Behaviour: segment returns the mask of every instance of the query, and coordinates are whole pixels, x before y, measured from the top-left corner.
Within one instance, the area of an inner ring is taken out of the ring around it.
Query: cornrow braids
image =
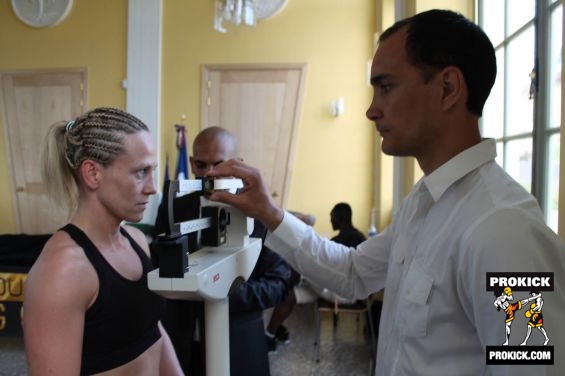
[[[126,112],[112,108],[97,108],[80,116],[74,121],[74,125],[66,132],[66,157],[71,169],[76,170],[84,160],[91,159],[105,166],[111,163],[116,156],[123,152],[123,145],[122,140],[124,134],[128,134],[135,133],[139,131],[148,131],[147,126],[140,120],[134,116]]]
[[[66,204],[70,198],[70,210],[75,209],[78,198],[79,170],[83,161],[89,159],[95,161],[105,167],[112,163],[115,158],[124,151],[123,141],[124,135],[136,133],[142,131],[149,131],[147,126],[138,118],[119,109],[102,107],[86,112],[71,122],[59,122],[52,125],[48,132],[42,156],[42,173],[43,181],[48,192],[58,204]]]

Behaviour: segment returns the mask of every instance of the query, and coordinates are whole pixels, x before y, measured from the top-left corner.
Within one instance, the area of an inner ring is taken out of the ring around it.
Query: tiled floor
[[[25,361],[25,356],[23,350],[23,342],[22,338],[0,337],[0,376],[22,376],[27,375]]]
[[[315,361],[315,343],[314,304],[297,305],[285,325],[289,329],[291,342],[287,345],[278,345],[276,354],[270,353],[271,371],[271,376],[366,376],[370,374],[370,347],[365,331],[365,321],[363,317],[356,314],[340,313],[337,326],[334,330],[331,312],[321,312],[321,335],[320,362]],[[270,313],[266,312],[266,321]]]
[[[357,320],[357,314],[340,314],[337,327],[333,328],[332,317],[330,313],[321,312],[321,334],[320,363],[315,362],[315,350],[314,307],[312,303],[297,306],[285,324],[290,331],[291,341],[288,345],[279,345],[276,353],[269,354],[271,365],[271,376],[365,376],[369,374],[370,361],[368,340],[364,332],[365,322],[362,316]],[[20,376],[27,375],[25,367],[25,358],[23,350],[23,342],[21,338],[0,337],[0,376]],[[267,320],[270,316],[270,312],[266,310],[265,315]]]

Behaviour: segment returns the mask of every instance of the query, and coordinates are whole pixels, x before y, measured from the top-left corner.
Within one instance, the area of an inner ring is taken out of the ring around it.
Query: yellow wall
[[[452,0],[448,1],[442,0],[415,0],[416,4],[416,12],[423,12],[423,11],[435,8],[444,9],[448,9],[459,12],[469,18],[474,20],[474,7],[475,9],[474,1],[470,0]]]
[[[37,29],[29,27],[18,20],[13,13],[9,0],[0,0],[0,71],[78,67],[87,67],[89,108],[108,105],[124,108],[125,104],[125,94],[120,85],[125,76],[127,16],[127,2],[123,0],[88,1],[84,0],[75,1],[71,12],[65,21],[53,28]],[[10,176],[7,159],[5,142],[4,115],[0,114],[0,233],[12,233],[16,231],[11,200]]]
[[[273,18],[259,23],[256,28],[242,27],[224,35],[213,30],[213,1],[165,0],[163,4],[162,129],[163,150],[160,162],[164,164],[165,153],[176,157],[173,126],[185,113],[190,143],[199,129],[200,83],[200,68],[204,64],[243,63],[308,63],[308,70],[288,208],[313,213],[318,219],[316,227],[321,233],[332,234],[328,214],[337,201],[348,201],[353,207],[355,224],[364,232],[368,227],[372,197],[372,164],[374,128],[364,116],[372,92],[367,84],[367,62],[371,59],[375,16],[374,0],[324,0],[290,1],[285,9]],[[9,0],[0,0],[0,70],[72,67],[88,67],[89,108],[104,105],[125,107],[125,95],[120,85],[126,74],[127,0],[76,0],[68,19],[51,29],[32,29],[19,22],[12,12]],[[0,137],[0,233],[14,232],[8,169],[4,141],[4,128],[1,124]],[[345,114],[337,119],[328,116],[329,101],[338,97],[345,97]],[[171,172],[175,158],[171,157]]]
[[[325,0],[291,1],[277,16],[259,23],[255,28],[241,27],[224,34],[213,31],[213,2],[171,0],[165,1],[163,38],[164,44],[163,67],[163,146],[174,156],[174,124],[178,122],[183,114],[187,114],[188,140],[192,141],[199,128],[200,84],[200,69],[203,64],[246,63],[308,63],[304,100],[298,133],[295,160],[288,205],[290,209],[313,213],[317,218],[316,228],[323,233],[332,234],[329,213],[335,203],[347,200],[353,207],[355,224],[366,232],[372,203],[371,190],[372,140],[375,130],[364,116],[371,92],[366,80],[366,63],[371,57],[374,12],[371,0]],[[328,116],[328,107],[331,100],[343,96],[345,100],[345,114],[337,119]]]

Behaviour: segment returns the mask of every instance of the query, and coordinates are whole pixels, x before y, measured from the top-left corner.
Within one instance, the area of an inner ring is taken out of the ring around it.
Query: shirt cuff
[[[278,252],[282,250],[290,249],[294,250],[298,249],[301,242],[305,236],[306,233],[310,227],[289,212],[285,210],[283,220],[275,230],[268,233],[265,242],[266,246]]]

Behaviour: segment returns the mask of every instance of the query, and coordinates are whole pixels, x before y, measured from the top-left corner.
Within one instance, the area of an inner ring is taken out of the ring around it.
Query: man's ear
[[[441,77],[443,90],[442,103],[442,110],[449,110],[458,103],[462,102],[463,106],[466,106],[466,94],[467,86],[462,71],[458,68],[454,66],[448,66],[441,71]]]
[[[87,159],[83,161],[80,168],[81,176],[84,182],[88,188],[93,189],[97,189],[100,183],[101,175],[101,170],[102,166],[98,163],[92,160]]]

